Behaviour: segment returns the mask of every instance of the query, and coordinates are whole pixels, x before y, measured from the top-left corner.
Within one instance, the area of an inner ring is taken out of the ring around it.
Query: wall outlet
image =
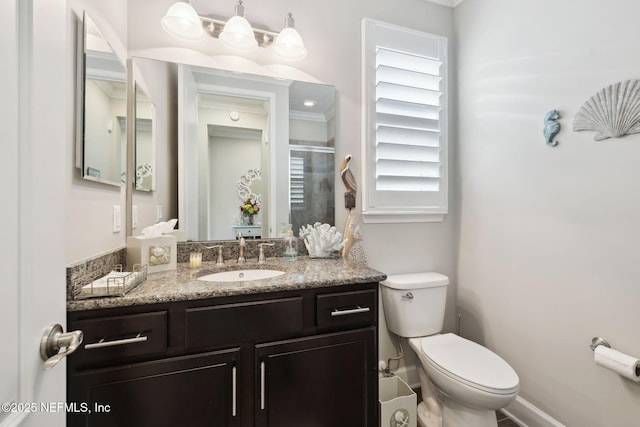
[[[156,221],[158,222],[162,220],[163,216],[163,209],[162,205],[157,205],[156,208]]]
[[[119,233],[121,230],[121,206],[117,205],[115,205],[111,208],[113,208],[113,233]]]

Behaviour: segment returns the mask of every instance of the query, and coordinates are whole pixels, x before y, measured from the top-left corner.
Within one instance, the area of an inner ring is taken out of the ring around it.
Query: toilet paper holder
[[[590,346],[591,350],[594,351],[598,346],[602,345],[608,348],[612,348],[608,341],[600,337],[593,337]]]

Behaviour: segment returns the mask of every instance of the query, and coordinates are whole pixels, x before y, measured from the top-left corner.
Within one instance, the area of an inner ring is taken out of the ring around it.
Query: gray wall
[[[595,365],[589,345],[593,336],[605,337],[619,350],[639,356],[640,294],[639,227],[640,209],[640,135],[599,142],[592,141],[593,133],[571,131],[573,118],[583,102],[600,89],[615,82],[640,77],[640,28],[637,24],[640,3],[623,0],[519,0],[467,0],[455,9],[459,87],[459,199],[461,216],[457,303],[462,314],[462,334],[487,345],[506,359],[520,375],[522,397],[568,426],[601,427],[637,425],[640,414],[640,386]],[[542,134],[544,113],[557,107],[562,114],[558,148],[546,147]]]

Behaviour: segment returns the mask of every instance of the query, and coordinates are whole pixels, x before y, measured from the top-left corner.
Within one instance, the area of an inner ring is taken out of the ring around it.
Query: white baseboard
[[[503,412],[518,424],[523,427],[567,427],[520,396],[517,396],[515,400],[501,411]]]

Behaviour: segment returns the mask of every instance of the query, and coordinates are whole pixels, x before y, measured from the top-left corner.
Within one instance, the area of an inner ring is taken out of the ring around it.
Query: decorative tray
[[[114,269],[106,275],[93,280],[89,283],[82,286],[79,293],[75,295],[75,299],[82,299],[102,297],[119,297],[123,296],[130,291],[146,280],[147,276],[147,265],[134,264],[132,272],[122,272],[122,265],[116,265]]]

